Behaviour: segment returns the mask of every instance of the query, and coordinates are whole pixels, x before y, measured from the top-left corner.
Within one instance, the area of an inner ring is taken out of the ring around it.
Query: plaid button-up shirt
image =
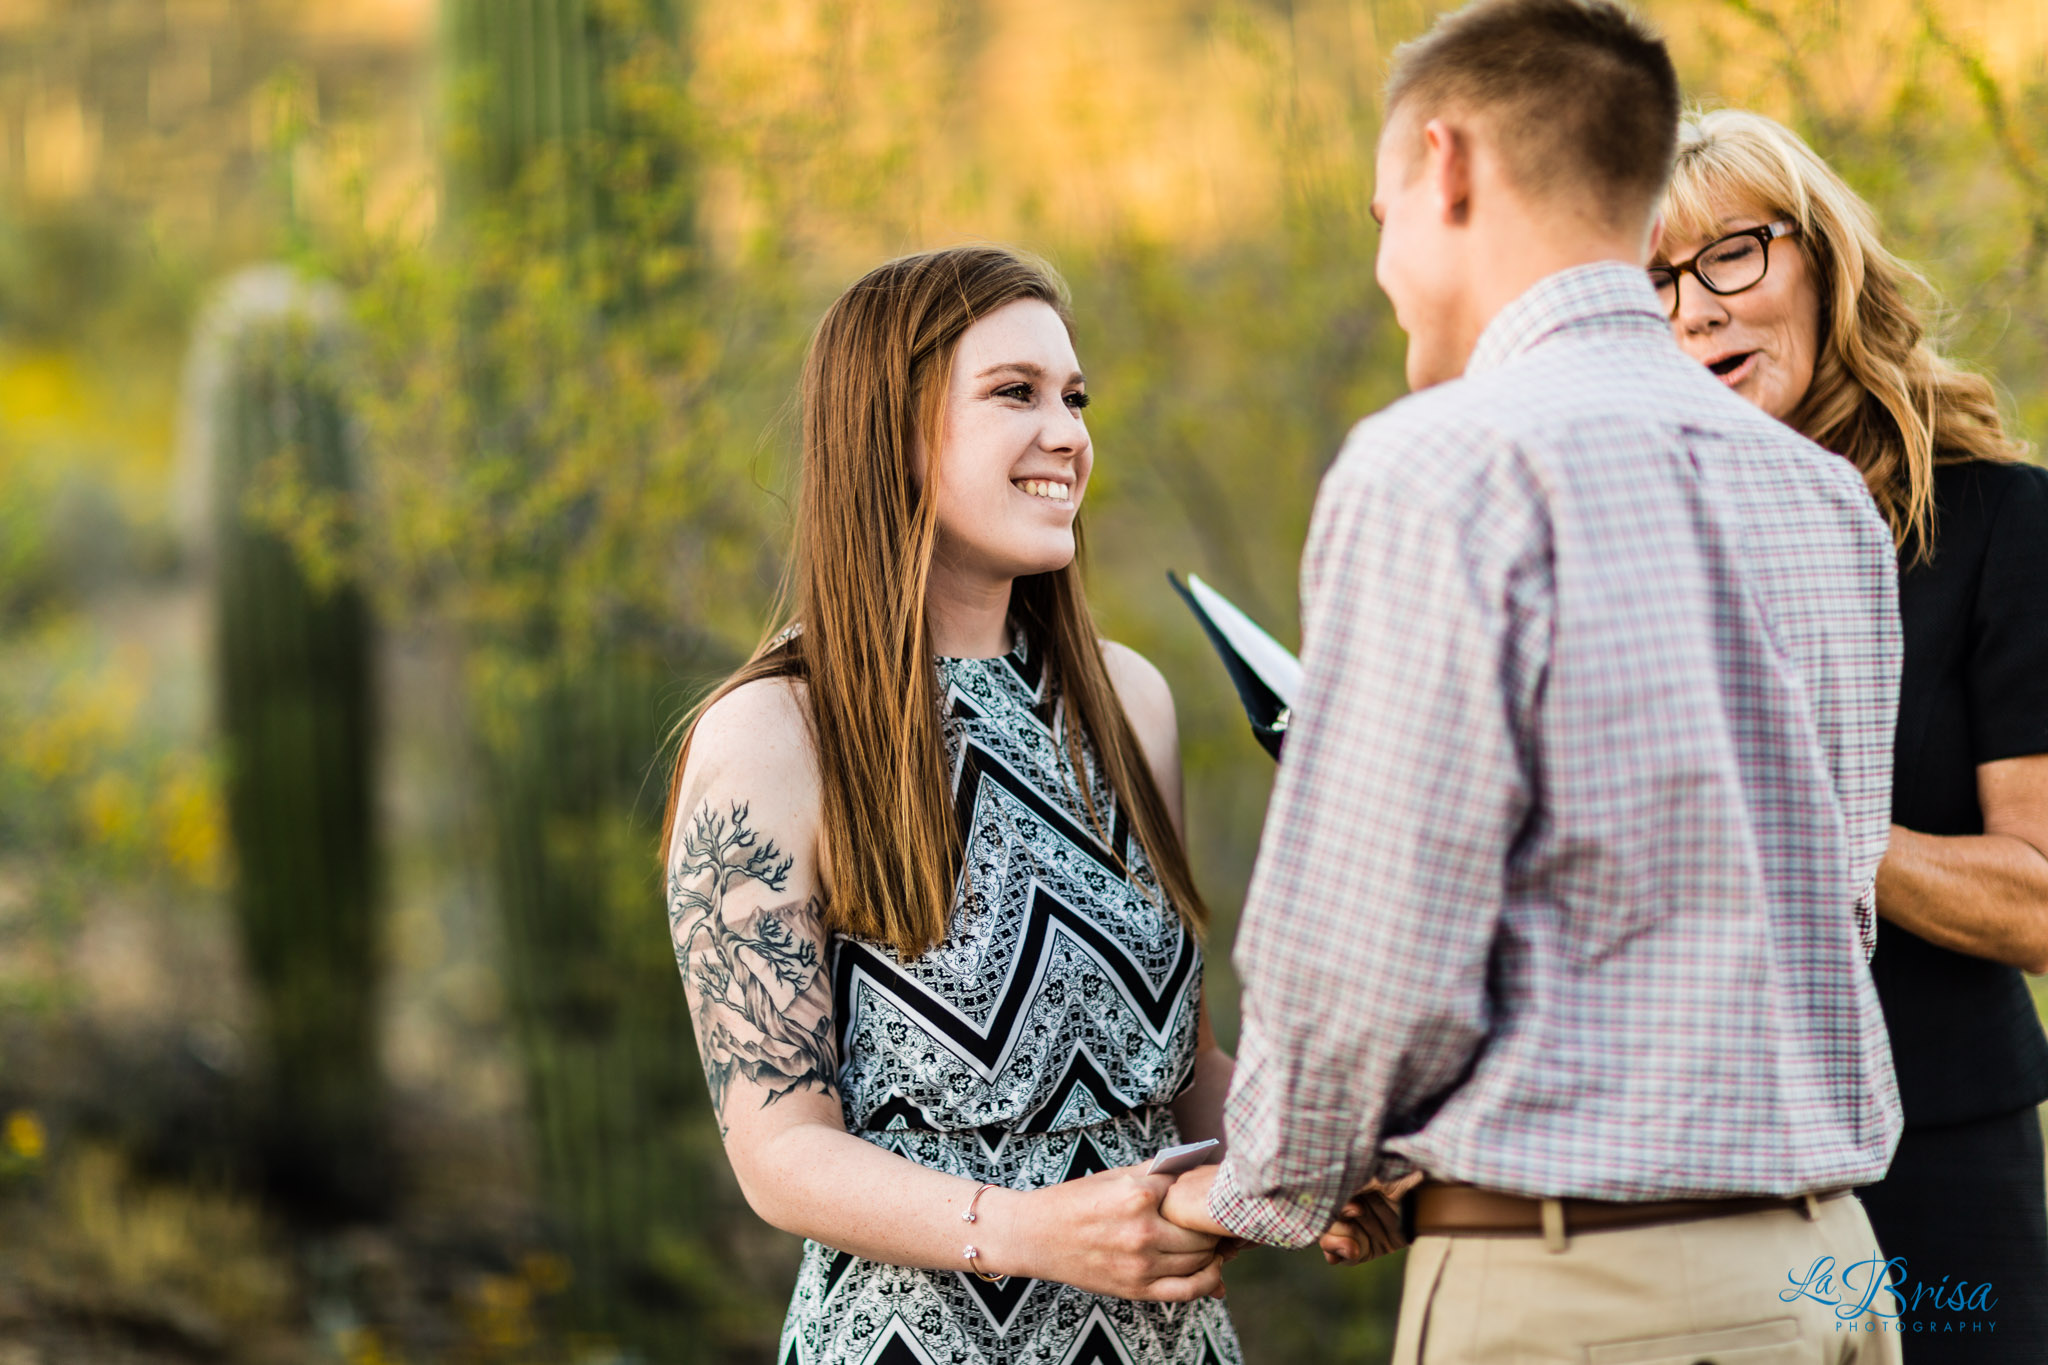
[[[1464,377],[1409,397],[1357,426],[1320,489],[1302,570],[1305,671],[1234,952],[1244,984],[1241,1048],[1211,1211],[1241,1236],[1304,1244],[1362,1181],[1412,1170],[1525,1195],[1625,1200],[1796,1193],[1868,1182],[1885,1172],[1901,1123],[1885,1028],[1869,973],[1872,880],[1885,848],[1900,649],[1893,542],[1853,468],[1747,404],[1677,349],[1642,271],[1604,263],[1553,274],[1502,311],[1481,336]]]

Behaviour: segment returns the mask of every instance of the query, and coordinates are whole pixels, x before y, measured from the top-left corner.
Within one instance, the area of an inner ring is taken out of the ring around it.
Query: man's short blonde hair
[[[1680,113],[1679,82],[1662,40],[1642,21],[1614,0],[1481,0],[1442,18],[1428,34],[1398,49],[1387,90],[1387,115],[1422,122],[1450,111],[1483,118],[1517,187],[1535,197],[1583,196],[1594,216],[1613,225],[1647,224],[1671,170]]]

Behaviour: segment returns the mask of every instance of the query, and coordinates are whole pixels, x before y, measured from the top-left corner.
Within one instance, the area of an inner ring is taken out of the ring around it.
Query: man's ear
[[[1652,220],[1648,236],[1645,261],[1654,260],[1660,251],[1666,228],[1666,220],[1661,210]]]
[[[1423,129],[1424,172],[1429,178],[1440,216],[1447,225],[1463,226],[1469,218],[1472,183],[1472,145],[1469,134],[1440,118],[1428,120]]]

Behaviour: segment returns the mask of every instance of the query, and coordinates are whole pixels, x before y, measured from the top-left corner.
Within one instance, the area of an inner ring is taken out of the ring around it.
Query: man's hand
[[[1161,1207],[1161,1214],[1166,1220],[1186,1229],[1220,1238],[1230,1238],[1235,1235],[1211,1216],[1209,1208],[1210,1191],[1220,1167],[1214,1163],[1193,1169],[1179,1176],[1167,1193]]]
[[[1422,1179],[1419,1172],[1387,1184],[1373,1183],[1362,1188],[1344,1205],[1318,1243],[1327,1263],[1334,1265],[1353,1265],[1385,1255],[1408,1244],[1401,1231],[1399,1200]]]

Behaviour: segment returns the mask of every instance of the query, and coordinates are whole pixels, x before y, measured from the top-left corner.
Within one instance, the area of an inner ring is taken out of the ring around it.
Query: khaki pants
[[[1902,1355],[1897,1322],[1877,1316],[1894,1305],[1881,1291],[1858,1313],[1872,1271],[1877,1242],[1862,1207],[1852,1195],[1819,1202],[1815,1221],[1796,1209],[1777,1209],[1688,1222],[1568,1235],[1562,1252],[1550,1250],[1543,1237],[1429,1236],[1418,1238],[1409,1254],[1392,1365],[1837,1365],[1897,1365]],[[1824,1282],[1813,1271],[1822,1257],[1833,1257],[1833,1279]],[[1815,1293],[1798,1293],[1803,1280]]]

